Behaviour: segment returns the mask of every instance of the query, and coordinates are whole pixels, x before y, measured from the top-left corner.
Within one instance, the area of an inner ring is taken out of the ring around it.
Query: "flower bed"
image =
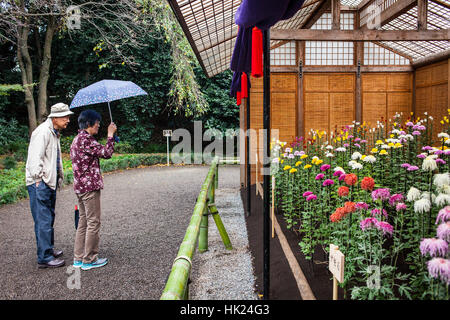
[[[345,290],[348,299],[449,299],[448,286],[450,282],[450,261],[448,257],[448,243],[450,239],[450,159],[448,118],[442,120],[445,131],[433,136],[433,121],[432,117],[402,119],[403,115],[397,114],[387,127],[387,122],[379,122],[376,128],[370,128],[365,124],[354,123],[331,135],[321,132],[313,132],[313,139],[297,138],[290,146],[278,141],[272,141],[272,171],[276,178],[276,207],[283,215],[288,228],[299,234],[299,250],[311,261],[325,256],[318,251],[328,252],[330,243],[338,246],[345,256],[345,279],[341,285]]]

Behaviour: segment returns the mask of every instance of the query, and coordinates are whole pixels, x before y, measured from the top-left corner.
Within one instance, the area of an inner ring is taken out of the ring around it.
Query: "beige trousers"
[[[100,223],[101,211],[100,198],[101,192],[99,190],[78,194],[77,194],[79,206],[79,220],[78,227],[76,232],[74,250],[74,260],[81,261],[84,263],[91,263],[97,260],[99,248],[99,233],[101,222]]]

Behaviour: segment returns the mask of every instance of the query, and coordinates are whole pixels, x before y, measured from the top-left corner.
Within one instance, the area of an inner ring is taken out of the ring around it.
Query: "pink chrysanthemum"
[[[381,215],[381,213],[380,209],[379,209],[375,208],[377,209],[372,209],[371,212],[372,217],[375,217],[377,215]],[[382,214],[387,218],[388,216],[387,211],[384,209],[383,208]]]
[[[331,179],[327,179],[323,182],[323,186],[330,186],[334,184],[334,181]]]
[[[395,194],[391,196],[389,200],[389,204],[392,206],[396,205],[397,203],[402,202],[404,198],[402,194]]]
[[[401,202],[399,203],[397,203],[396,208],[397,213],[399,211],[406,210],[407,208],[406,204]]]
[[[357,204],[356,202],[355,208],[358,210],[366,210],[370,207],[369,206],[367,203],[363,202],[358,202]]]
[[[385,200],[389,199],[390,195],[390,190],[387,188],[381,188],[373,191],[371,195],[373,200]]]
[[[436,221],[436,225],[437,224],[440,222],[446,222],[450,220],[450,206],[447,206],[445,207],[439,211]]]
[[[320,180],[324,178],[325,177],[324,174],[317,174],[315,178],[315,180]]]
[[[380,222],[375,218],[366,218],[360,222],[360,227],[364,232],[367,229],[374,227],[376,227],[376,225]]]
[[[393,232],[393,226],[387,222],[379,221],[376,226],[379,230],[383,232],[383,235],[385,235],[387,234],[391,236]]]
[[[317,196],[313,194],[309,195],[306,199],[308,201],[316,200],[317,198]]]
[[[303,193],[303,197],[305,197],[305,198],[314,193],[310,191],[307,191]]]
[[[431,277],[438,279],[438,278],[442,281],[448,285],[450,284],[450,261],[449,259],[437,258],[433,258],[433,259],[427,262],[428,271]]]
[[[445,222],[447,223],[443,223],[438,226],[437,231],[437,237],[448,242],[450,242],[450,221]]]
[[[427,238],[422,240],[419,247],[422,255],[424,256],[428,254],[433,257],[441,256],[445,256],[448,250],[448,245],[446,241],[441,239],[435,238]]]
[[[328,171],[326,170],[330,169],[330,165],[329,164],[325,164],[321,166],[320,169],[322,171]]]

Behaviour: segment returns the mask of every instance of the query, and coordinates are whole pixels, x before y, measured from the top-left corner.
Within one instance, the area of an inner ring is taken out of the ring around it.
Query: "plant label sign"
[[[172,135],[172,130],[163,130],[163,136],[167,137],[171,137]]]
[[[330,244],[329,263],[329,268],[330,272],[334,275],[338,282],[343,282],[344,278],[344,263],[345,259],[344,254],[340,251],[339,251],[338,247],[332,244]]]

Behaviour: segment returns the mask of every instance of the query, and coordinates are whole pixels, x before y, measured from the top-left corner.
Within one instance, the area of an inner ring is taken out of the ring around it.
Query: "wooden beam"
[[[418,30],[427,30],[427,21],[428,9],[427,0],[418,0],[417,10],[418,12],[417,16],[418,22]]]
[[[350,66],[304,66],[303,64],[302,71],[304,73],[357,73],[357,66],[352,65]],[[370,72],[411,72],[415,69],[410,65],[402,65],[380,66],[366,66],[362,65],[360,69],[361,73]],[[299,68],[296,66],[271,66],[271,73],[295,73],[299,72]]]
[[[414,7],[417,3],[417,0],[400,0],[402,1],[397,1],[381,12],[380,17],[380,26],[382,26],[391,21],[405,12],[409,10]],[[366,22],[361,25],[360,26],[361,29],[367,29],[367,24]],[[360,8],[360,11],[365,9],[367,6]],[[369,5],[369,2],[367,2],[366,5]]]
[[[450,9],[450,4],[447,3],[442,0],[430,0],[433,2],[437,4],[447,8],[448,9]]]
[[[417,31],[413,30],[331,30],[320,30],[298,29],[271,29],[271,40],[286,40],[335,41],[422,41],[445,40],[450,39],[450,29]]]
[[[361,122],[362,118],[362,93],[361,70],[361,65],[362,67],[364,57],[363,52],[363,43],[361,42],[357,42],[356,45],[356,51],[355,49],[357,67],[358,69],[358,63],[359,65],[359,70],[357,69],[357,71],[355,83],[355,118],[357,122]]]
[[[305,44],[304,40],[297,42],[297,57],[298,55],[297,72],[299,73],[297,79],[297,132],[297,136],[304,136],[304,91],[303,70],[305,62],[304,52]]]
[[[415,60],[412,65],[415,68],[421,67],[430,64],[444,60],[445,60],[450,58],[450,49],[448,49],[432,55],[426,56],[426,57]]]
[[[332,24],[332,30],[340,30],[340,0],[332,0],[331,2],[331,6]]]
[[[301,27],[304,29],[310,29],[323,14],[324,13],[330,9],[331,5],[331,0],[324,0],[319,4],[315,10],[305,22],[303,26]]]

